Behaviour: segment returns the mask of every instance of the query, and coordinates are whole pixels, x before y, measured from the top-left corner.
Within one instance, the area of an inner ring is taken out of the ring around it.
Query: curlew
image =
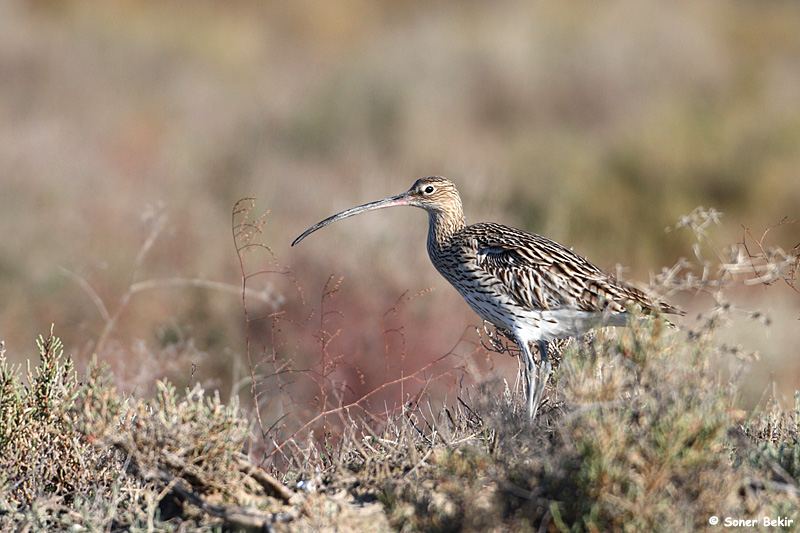
[[[427,177],[417,180],[407,192],[340,212],[312,226],[293,241],[292,247],[315,231],[336,221],[369,211],[396,206],[412,206],[424,209],[429,215],[427,250],[434,267],[458,291],[481,318],[512,333],[520,347],[525,370],[527,416],[530,422],[534,421],[551,369],[547,348],[548,341],[581,335],[597,326],[624,326],[627,322],[629,305],[639,306],[646,312],[682,314],[679,309],[652,299],[643,292],[608,275],[578,254],[548,238],[496,223],[466,224],[460,196],[453,182],[443,177]],[[535,343],[542,361],[537,367],[532,350]]]

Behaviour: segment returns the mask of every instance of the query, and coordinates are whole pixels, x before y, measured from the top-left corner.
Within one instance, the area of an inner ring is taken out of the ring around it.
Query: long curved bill
[[[409,192],[404,193],[366,204],[348,209],[325,219],[309,228],[299,236],[292,242],[292,246],[297,244],[306,237],[312,233],[326,226],[339,220],[363,213],[369,211],[396,206],[408,205],[410,198]]]

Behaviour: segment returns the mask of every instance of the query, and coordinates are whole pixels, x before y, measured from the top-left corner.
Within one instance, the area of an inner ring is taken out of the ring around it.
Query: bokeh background
[[[426,216],[405,208],[374,213],[333,225],[291,249],[291,240],[314,222],[343,209],[406,190],[418,176],[438,174],[452,178],[461,190],[469,221],[493,220],[540,233],[573,247],[602,268],[647,283],[652,274],[692,254],[692,232],[664,232],[698,205],[724,211],[721,225],[710,230],[719,247],[743,241],[743,226],[758,234],[785,217],[800,218],[800,2],[486,2],[296,1],[292,2],[139,0],[49,2],[4,0],[0,20],[0,333],[12,361],[35,358],[35,336],[47,333],[52,322],[80,365],[91,359],[106,323],[102,313],[121,313],[97,357],[110,363],[124,389],[148,392],[155,378],[195,381],[228,394],[247,376],[239,268],[231,234],[231,211],[238,198],[256,196],[256,212],[270,210],[262,239],[288,274],[253,277],[251,287],[264,293],[249,309],[254,316],[284,313],[278,342],[270,319],[251,324],[254,355],[275,353],[310,368],[319,354],[314,335],[326,279],[343,276],[338,292],[326,300],[329,356],[349,361],[340,378],[370,390],[390,373],[409,372],[451,350],[493,371],[475,350],[477,318],[432,268],[425,252]],[[746,321],[732,329],[729,341],[763,356],[752,377],[755,400],[772,377],[787,395],[800,386],[800,297],[780,282],[768,290],[758,286],[734,293],[736,306],[769,312],[771,327]],[[769,232],[768,243],[790,249],[800,241],[800,226],[792,223]],[[120,303],[132,282],[168,278],[196,281],[139,292]],[[670,296],[693,313],[710,308],[713,299],[700,293]],[[138,267],[137,256],[154,228],[162,228]],[[436,287],[389,312],[399,297]],[[200,286],[197,279],[218,282],[233,290]],[[265,253],[264,268],[277,267]]]

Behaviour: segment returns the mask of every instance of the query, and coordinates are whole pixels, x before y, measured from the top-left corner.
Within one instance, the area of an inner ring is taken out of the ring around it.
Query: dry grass
[[[691,339],[657,319],[637,320],[618,334],[609,331],[565,348],[548,404],[535,427],[529,427],[515,392],[494,383],[465,388],[454,402],[435,409],[427,394],[384,417],[364,417],[354,405],[335,410],[338,421],[320,441],[308,429],[289,435],[279,470],[272,466],[274,477],[257,466],[259,436],[236,403],[227,406],[197,388],[180,393],[166,383],[150,401],[121,394],[105,368],[93,365],[79,382],[56,337],[40,340],[41,367],[23,382],[17,372],[2,360],[2,482],[0,486],[0,519],[8,528],[82,528],[109,530],[255,528],[268,524],[277,530],[522,530],[619,531],[704,529],[710,516],[745,518],[768,516],[800,520],[799,395],[791,408],[773,407],[749,417],[736,407],[736,385],[750,359],[739,358],[714,343],[712,335]]]

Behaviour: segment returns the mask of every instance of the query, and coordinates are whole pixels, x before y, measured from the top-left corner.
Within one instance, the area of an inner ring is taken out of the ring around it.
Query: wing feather
[[[668,305],[654,301],[643,292],[608,275],[584,258],[554,241],[539,235],[492,223],[482,223],[467,227],[462,233],[460,248],[474,257],[464,257],[459,263],[468,264],[463,259],[472,259],[473,268],[477,268],[482,279],[495,290],[501,290],[510,298],[525,307],[554,310],[564,308],[596,312],[610,311],[622,312],[632,303],[641,305],[644,309],[672,313],[680,311]]]

